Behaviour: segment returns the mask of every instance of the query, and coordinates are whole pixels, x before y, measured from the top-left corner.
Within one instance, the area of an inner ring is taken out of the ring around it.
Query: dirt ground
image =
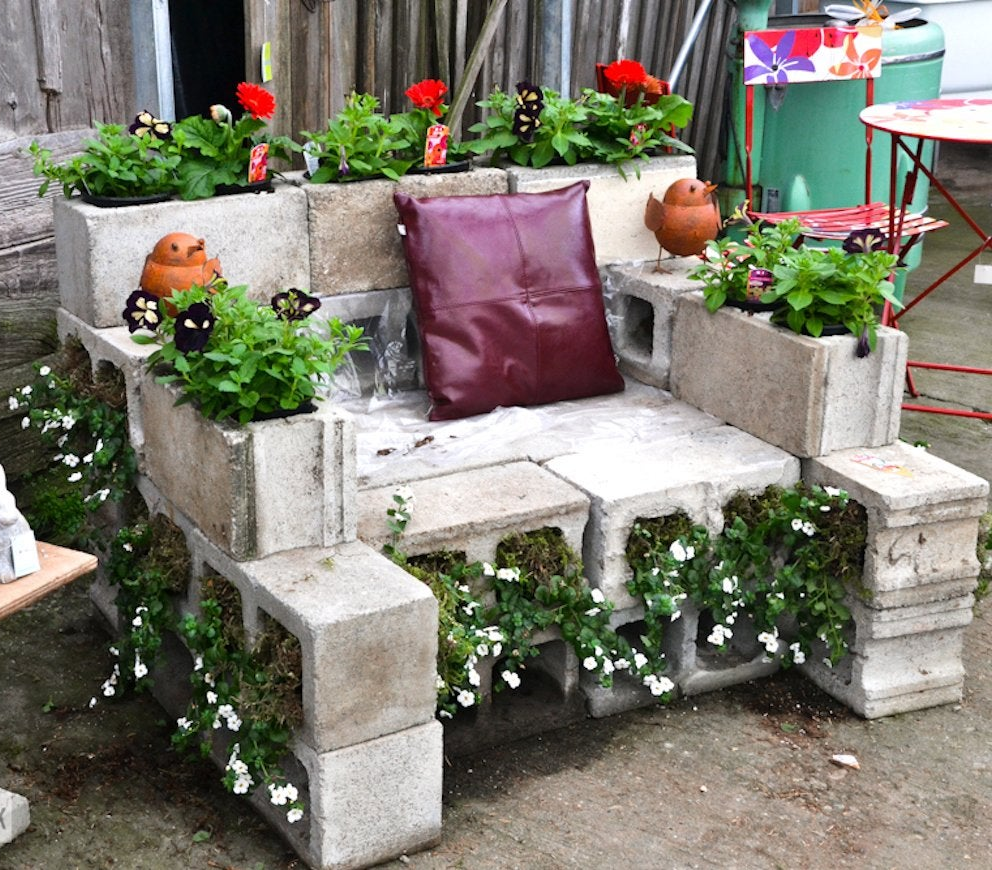
[[[992,603],[985,601],[965,635],[966,689],[962,703],[866,723],[793,674],[564,729],[450,762],[445,767],[444,839],[437,848],[387,864],[417,868],[710,868],[884,868],[988,866],[992,799]],[[148,696],[87,706],[111,668],[107,634],[89,603],[85,582],[78,582],[0,623],[0,786],[30,799],[30,830],[0,850],[0,868],[278,868],[303,866],[242,800],[225,792],[212,765],[180,763],[169,747],[170,726],[161,708]],[[992,473],[988,422],[918,415],[904,416],[903,436],[930,440],[933,452],[988,478]],[[989,291],[968,279],[946,296],[952,304],[965,304],[970,316],[943,324],[917,321],[921,333],[945,329],[946,345],[988,361]],[[946,155],[957,186],[989,217],[989,149],[963,149]],[[829,761],[838,752],[856,755],[860,770],[840,768]],[[939,234],[928,244],[928,261],[938,259]],[[986,387],[985,407],[992,406],[992,385]],[[926,390],[945,401],[940,386]]]

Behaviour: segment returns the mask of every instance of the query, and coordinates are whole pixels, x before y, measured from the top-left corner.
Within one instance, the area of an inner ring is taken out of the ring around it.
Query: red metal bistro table
[[[970,143],[992,144],[992,99],[934,99],[876,104],[860,112],[860,119],[867,127],[891,134],[890,185],[890,202],[894,203],[897,192],[897,156],[901,150],[912,160],[900,204],[904,211],[908,208],[918,176],[922,172],[938,192],[977,235],[981,241],[974,249],[907,304],[898,317],[904,317],[942,284],[986,250],[992,248],[992,238],[960,204],[922,160],[924,140]],[[979,375],[992,375],[992,369],[910,360],[907,364],[907,384],[910,394],[916,398],[919,394],[913,382],[912,368],[920,368]],[[906,403],[904,409],[992,420],[992,413],[952,409]],[[890,220],[888,239],[890,248],[895,253],[899,252],[901,234],[901,218],[897,221],[894,215]],[[898,319],[887,305],[882,322],[898,328]],[[916,141],[907,143],[906,136]]]

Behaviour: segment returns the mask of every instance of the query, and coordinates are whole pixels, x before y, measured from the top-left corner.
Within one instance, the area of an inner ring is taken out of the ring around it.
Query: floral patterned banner
[[[881,72],[881,47],[882,29],[878,26],[856,27],[855,26],[753,31],[745,33],[744,48],[744,85],[760,85],[839,80],[877,78]]]

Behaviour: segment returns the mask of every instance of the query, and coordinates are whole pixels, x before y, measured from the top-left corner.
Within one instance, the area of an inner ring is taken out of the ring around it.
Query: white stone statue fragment
[[[30,535],[31,531],[29,524],[17,508],[13,495],[6,489],[6,477],[2,464],[0,464],[0,583],[6,583],[14,580],[18,576],[15,572],[12,550],[12,542],[18,537],[26,533]]]

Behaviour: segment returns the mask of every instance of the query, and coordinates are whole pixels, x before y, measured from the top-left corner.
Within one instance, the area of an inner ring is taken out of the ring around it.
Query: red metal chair
[[[927,232],[947,226],[947,222],[908,211],[906,207],[913,197],[912,183],[905,183],[899,206],[871,199],[872,129],[866,126],[865,187],[864,204],[788,212],[761,212],[753,209],[754,199],[752,160],[755,88],[779,84],[798,85],[809,82],[865,80],[865,106],[873,105],[875,80],[881,73],[881,27],[834,27],[749,31],[744,34],[745,138],[745,186],[750,219],[776,223],[794,217],[799,219],[806,235],[815,239],[845,239],[852,231],[872,229],[887,239],[889,248],[903,255]],[[889,239],[890,227],[894,227],[895,239]],[[897,246],[895,240],[905,241]]]

